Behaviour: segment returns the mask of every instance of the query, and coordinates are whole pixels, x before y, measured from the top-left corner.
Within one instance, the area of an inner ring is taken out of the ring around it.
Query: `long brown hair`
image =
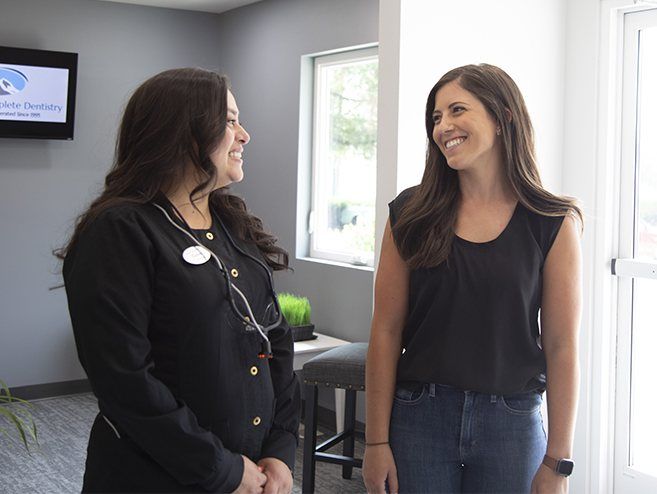
[[[425,124],[428,141],[425,170],[420,184],[402,208],[397,221],[392,228],[393,236],[402,257],[412,269],[425,268],[437,266],[447,259],[452,245],[459,203],[461,199],[457,171],[449,167],[444,156],[433,139],[434,122],[433,117],[436,93],[449,82],[456,82],[480,101],[500,127],[503,146],[503,160],[506,176],[519,202],[532,212],[546,216],[562,216],[573,213],[583,224],[583,216],[574,198],[554,195],[543,188],[536,162],[532,124],[521,92],[509,75],[498,67],[487,64],[461,66],[448,72],[432,87],[427,99],[425,114]]]
[[[227,95],[229,83],[226,77],[214,72],[198,68],[183,68],[164,71],[147,80],[133,93],[126,106],[118,134],[114,163],[106,177],[103,191],[77,219],[74,231],[66,245],[54,252],[62,260],[76,243],[82,231],[104,211],[113,206],[126,203],[143,204],[153,201],[162,191],[166,190],[182,177],[184,166],[190,162],[201,183],[190,193],[190,202],[216,183],[217,170],[209,157],[224,137],[227,119]],[[288,268],[288,253],[276,244],[276,238],[264,230],[261,220],[249,213],[243,200],[222,188],[209,193],[210,206],[219,212],[223,221],[243,240],[254,243],[263,254],[270,266],[276,270]]]

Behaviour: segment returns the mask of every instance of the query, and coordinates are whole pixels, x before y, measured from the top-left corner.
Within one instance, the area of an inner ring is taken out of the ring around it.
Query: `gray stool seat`
[[[365,362],[368,347],[368,343],[353,343],[332,349],[310,359],[303,367],[303,373],[304,383],[313,385],[356,390],[361,391],[365,390]]]
[[[304,444],[302,490],[304,494],[313,493],[315,482],[315,466],[318,461],[342,465],[342,477],[350,480],[353,467],[362,468],[362,459],[354,458],[356,410],[356,391],[365,391],[365,364],[368,347],[368,343],[351,343],[330,350],[314,357],[303,365],[305,407],[304,426]],[[318,390],[319,386],[345,389],[344,430],[317,446],[317,416]],[[343,447],[342,455],[325,452],[340,442]]]

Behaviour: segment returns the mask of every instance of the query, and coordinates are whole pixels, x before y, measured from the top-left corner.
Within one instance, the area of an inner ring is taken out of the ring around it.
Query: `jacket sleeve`
[[[183,403],[176,399],[169,388],[152,374],[151,346],[148,333],[157,255],[136,213],[120,209],[105,212],[84,231],[64,262],[64,276],[70,314],[79,357],[99,402],[100,411],[152,458],[183,485],[198,485],[210,492],[231,492],[239,486],[243,472],[243,461],[240,455],[227,450],[213,433],[200,427],[193,412]]]
[[[282,460],[293,472],[295,459],[295,451],[298,444],[298,431],[301,409],[300,385],[293,368],[294,351],[292,333],[285,319],[280,327],[269,331],[269,336],[272,346],[273,357],[270,362],[270,368],[276,400],[276,406],[273,424],[269,434],[264,443],[261,457],[272,457]]]

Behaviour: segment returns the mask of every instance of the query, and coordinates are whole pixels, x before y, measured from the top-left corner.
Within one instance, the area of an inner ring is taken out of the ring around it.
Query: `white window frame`
[[[633,282],[634,278],[657,278],[657,263],[634,260],[635,245],[636,197],[637,176],[636,171],[638,78],[638,36],[640,28],[657,26],[657,8],[624,12],[622,54],[622,92],[620,104],[620,161],[618,187],[617,257],[611,261],[612,274],[617,277],[616,364],[614,463],[614,492],[655,492],[657,484],[657,479],[629,467],[630,444],[632,340]]]
[[[321,198],[321,191],[319,178],[321,174],[319,168],[321,161],[321,155],[327,144],[325,140],[326,132],[322,125],[322,113],[328,104],[326,98],[322,99],[321,82],[318,71],[323,67],[364,60],[378,59],[378,46],[369,46],[350,49],[343,51],[317,55],[313,57],[313,90],[312,105],[313,111],[312,132],[310,210],[308,217],[308,254],[310,258],[361,267],[373,268],[374,255],[369,259],[363,260],[351,254],[346,254],[339,252],[318,249],[314,248],[314,239],[315,225],[319,209],[318,204]]]

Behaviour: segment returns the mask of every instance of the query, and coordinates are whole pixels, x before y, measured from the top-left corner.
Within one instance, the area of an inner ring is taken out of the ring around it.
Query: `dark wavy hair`
[[[487,64],[461,66],[448,72],[432,87],[427,99],[425,114],[425,126],[428,139],[425,170],[420,184],[402,208],[397,221],[392,228],[393,237],[402,257],[412,269],[425,268],[437,266],[447,259],[453,242],[458,206],[461,199],[457,171],[449,167],[444,156],[433,139],[434,122],[433,117],[436,93],[447,84],[453,82],[474,95],[481,102],[500,128],[503,147],[503,160],[506,176],[519,202],[531,211],[544,216],[564,216],[572,213],[583,225],[583,215],[574,198],[554,195],[546,190],[542,185],[536,162],[532,124],[521,92],[510,76],[500,68]]]
[[[126,203],[147,204],[182,178],[185,164],[191,162],[201,183],[189,194],[190,203],[216,183],[217,171],[209,157],[222,140],[226,130],[228,79],[218,73],[198,68],[181,68],[162,72],[144,82],[133,94],[127,103],[119,129],[113,166],[106,177],[103,191],[77,219],[72,236],[64,246],[53,253],[62,260],[76,243],[82,231],[107,208]],[[224,187],[213,191],[209,196],[210,207],[219,212],[223,221],[243,240],[255,244],[274,270],[288,269],[288,253],[276,244],[277,239],[263,229],[262,221],[248,212],[245,202]]]

